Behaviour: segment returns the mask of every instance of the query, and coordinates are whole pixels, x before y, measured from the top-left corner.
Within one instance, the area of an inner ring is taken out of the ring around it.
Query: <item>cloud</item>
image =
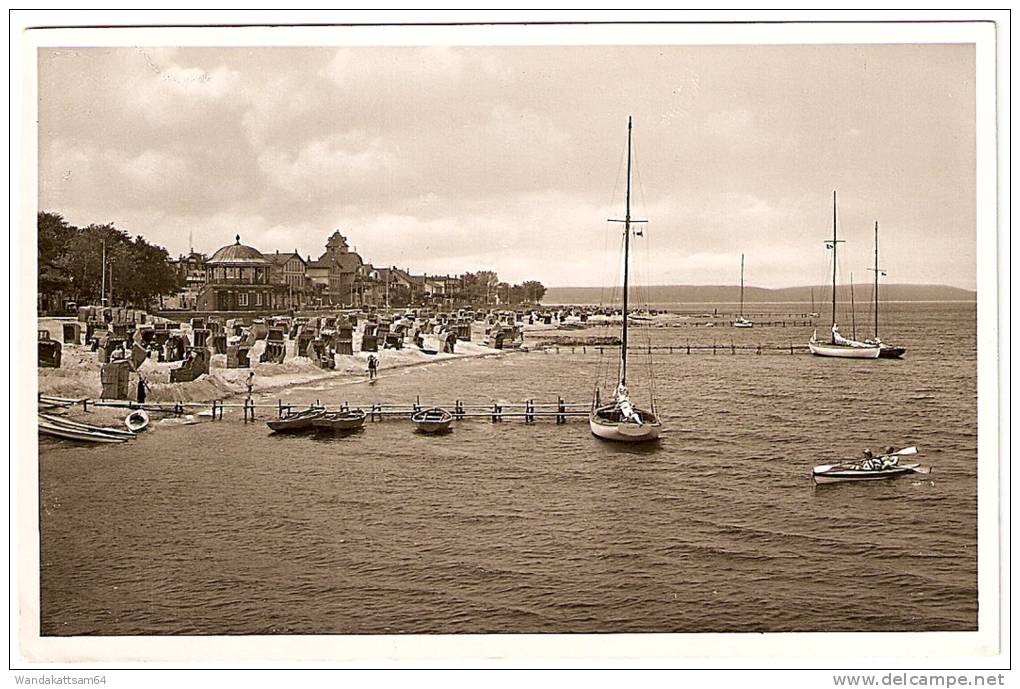
[[[259,167],[272,187],[302,198],[314,198],[324,194],[343,195],[363,186],[377,183],[378,175],[393,176],[396,165],[395,156],[387,150],[380,139],[365,139],[356,133],[307,142],[294,156],[280,149],[271,149],[259,155],[258,160]]]
[[[840,219],[849,261],[865,262],[874,219],[884,222],[883,259],[901,281],[933,273],[956,284],[973,284],[974,190],[973,47],[947,46],[616,46],[42,49],[39,54],[39,204],[80,224],[113,220],[178,253],[186,250],[189,232],[200,250],[213,251],[236,235],[265,251],[297,249],[318,256],[330,231],[340,227],[369,261],[443,273],[491,267],[513,281],[533,277],[550,284],[601,284],[613,278],[617,233],[603,221],[622,212],[627,116],[634,115],[635,211],[651,221],[639,247],[650,247],[649,275],[672,282],[736,281],[741,251],[747,254],[751,282],[774,286],[817,280],[826,265],[821,242],[831,220],[831,190],[840,189]],[[919,244],[929,249],[925,261],[916,259]]]

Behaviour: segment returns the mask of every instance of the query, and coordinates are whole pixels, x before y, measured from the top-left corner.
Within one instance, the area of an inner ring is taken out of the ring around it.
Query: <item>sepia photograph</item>
[[[791,636],[837,655],[924,655],[941,648],[979,656],[996,652],[1000,632],[995,111],[995,23],[936,24],[584,25],[27,29],[23,198],[12,273],[22,276],[16,327],[36,358],[11,362],[25,383],[12,500],[19,513],[21,630],[40,660],[179,658],[183,650],[272,641],[264,658],[315,648],[328,657],[373,657],[361,644],[423,642],[422,656],[477,652],[477,644],[591,644],[593,655],[641,655],[615,642],[715,655],[782,653]],[[138,638],[158,645],[116,651]]]

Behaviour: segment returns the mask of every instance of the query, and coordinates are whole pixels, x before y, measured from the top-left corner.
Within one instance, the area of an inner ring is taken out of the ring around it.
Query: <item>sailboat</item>
[[[860,342],[842,337],[839,333],[836,321],[836,298],[837,246],[844,240],[839,240],[837,236],[837,227],[836,192],[833,191],[833,235],[831,240],[826,240],[826,246],[832,250],[832,304],[831,337],[828,341],[818,339],[816,331],[809,340],[809,348],[813,355],[839,358],[872,359],[879,358],[880,345]]]
[[[875,223],[875,250],[874,252],[875,262],[873,270],[874,274],[874,334],[872,338],[865,341],[870,344],[876,344],[880,346],[879,358],[890,358],[897,359],[902,357],[905,353],[907,349],[900,347],[892,346],[882,342],[879,337],[879,276],[885,276],[885,272],[879,268],[878,250],[878,220]]]
[[[631,225],[646,221],[632,220],[630,207],[631,189],[632,145],[632,118],[628,117],[627,138],[627,179],[625,215],[623,220],[609,220],[613,222],[622,222],[624,226],[624,253],[621,354],[618,381],[609,404],[602,404],[600,388],[595,387],[590,417],[591,432],[600,439],[632,443],[656,440],[660,435],[661,425],[652,399],[650,409],[641,409],[632,402],[627,385],[629,298],[629,261]]]
[[[811,311],[808,315],[809,318],[818,318],[819,314],[816,310],[814,295],[814,291],[811,287]]]
[[[734,327],[743,328],[753,328],[753,322],[745,318],[743,314],[744,296],[744,256],[742,253],[741,258],[740,296],[740,312],[737,318],[733,323]]]

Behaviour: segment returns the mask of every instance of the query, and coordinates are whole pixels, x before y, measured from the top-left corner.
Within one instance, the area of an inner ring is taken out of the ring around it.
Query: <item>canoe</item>
[[[148,426],[150,419],[146,411],[141,409],[131,412],[125,419],[125,424],[128,429],[135,433],[142,431]]]
[[[81,431],[99,433],[109,436],[120,437],[127,439],[133,438],[134,434],[119,428],[114,428],[94,425],[72,420],[64,417],[42,413],[38,413],[40,423],[45,422],[49,425],[69,428]]]
[[[96,443],[121,443],[126,442],[128,438],[92,431],[56,424],[40,419],[39,418],[38,427],[40,433],[65,439]]]
[[[316,419],[324,414],[326,410],[318,409],[310,409],[295,413],[273,421],[267,422],[267,426],[275,432],[289,432],[305,430],[312,428]]]
[[[438,433],[448,431],[453,418],[453,414],[443,408],[431,408],[413,413],[411,418],[418,430],[424,433]]]
[[[856,481],[881,480],[914,473],[927,474],[931,472],[931,467],[921,465],[916,463],[904,464],[898,464],[880,468],[866,468],[859,462],[853,463],[815,466],[813,470],[813,477],[816,483],[828,483]]]
[[[366,413],[360,409],[351,409],[353,410],[332,412],[327,411],[313,421],[314,427],[318,429],[345,431],[355,430],[363,426],[366,418]]]

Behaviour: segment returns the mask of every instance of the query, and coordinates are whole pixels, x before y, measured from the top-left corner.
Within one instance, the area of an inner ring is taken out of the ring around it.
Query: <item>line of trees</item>
[[[141,307],[149,305],[161,296],[175,292],[181,285],[181,278],[175,269],[165,248],[148,243],[141,235],[134,237],[110,224],[91,224],[82,228],[69,224],[60,214],[41,212],[37,215],[39,289],[41,300],[52,309],[62,306],[59,301],[73,301],[79,304],[99,304],[104,296],[113,304]],[[106,257],[106,294],[103,295],[103,260],[104,244]]]
[[[479,303],[492,304],[498,302],[502,304],[513,305],[525,303],[539,303],[546,293],[546,287],[539,281],[531,280],[518,284],[512,284],[500,281],[497,274],[493,271],[482,270],[475,273],[466,273],[463,277],[463,287],[460,297],[471,303]]]

